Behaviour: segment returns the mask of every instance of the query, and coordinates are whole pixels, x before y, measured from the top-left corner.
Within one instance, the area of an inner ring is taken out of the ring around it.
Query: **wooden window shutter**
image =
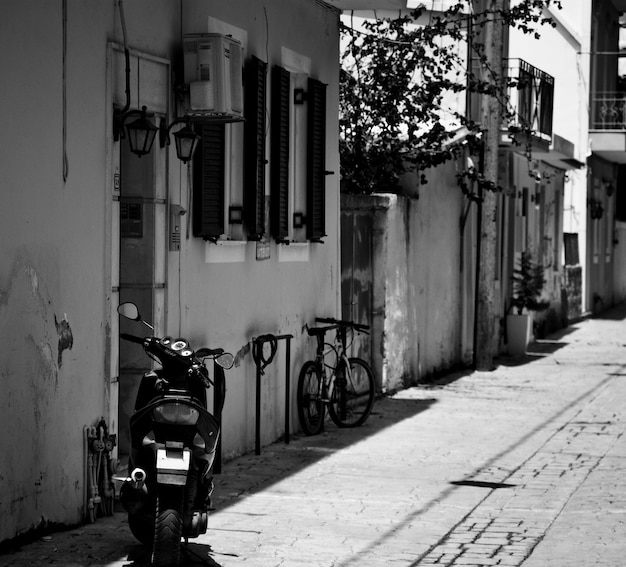
[[[201,128],[201,136],[193,159],[193,234],[202,238],[215,241],[225,232],[224,221],[224,201],[225,197],[224,186],[225,130],[224,124],[204,124]]]
[[[260,240],[265,234],[265,112],[266,100],[266,76],[267,64],[253,55],[246,65],[245,76],[245,87],[244,112],[246,120],[244,134],[244,216],[248,229],[248,239],[253,240]]]
[[[313,242],[322,242],[321,238],[325,236],[325,153],[326,131],[326,85],[317,80],[308,78],[308,115],[307,166],[307,238]]]
[[[272,71],[271,134],[271,190],[270,219],[272,236],[279,242],[288,240],[289,233],[289,165],[290,133],[290,73],[282,67],[274,66]]]

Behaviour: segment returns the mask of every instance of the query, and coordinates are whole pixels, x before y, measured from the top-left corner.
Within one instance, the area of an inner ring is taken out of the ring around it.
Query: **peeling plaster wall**
[[[0,534],[10,536],[15,525],[22,528],[37,524],[41,520],[67,521],[75,516],[82,501],[82,469],[72,454],[82,455],[82,428],[70,430],[67,409],[78,403],[77,392],[73,391],[69,378],[76,361],[70,348],[73,341],[70,323],[64,318],[63,325],[57,326],[59,315],[55,311],[55,304],[45,280],[45,275],[21,257],[15,261],[0,293],[0,339],[4,354],[0,363],[0,384],[2,388],[1,437],[0,483],[2,494],[0,501]],[[62,500],[55,500],[61,494]]]

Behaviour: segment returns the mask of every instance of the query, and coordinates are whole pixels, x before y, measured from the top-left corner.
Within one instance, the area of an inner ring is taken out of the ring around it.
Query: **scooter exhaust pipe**
[[[142,469],[137,467],[131,472],[130,476],[133,488],[138,490],[142,489],[145,483],[146,475],[145,471]]]
[[[130,513],[136,514],[140,512],[148,501],[147,488],[145,485],[146,474],[144,470],[140,468],[135,468],[131,473],[129,478],[125,481],[120,490],[120,501],[123,507]]]

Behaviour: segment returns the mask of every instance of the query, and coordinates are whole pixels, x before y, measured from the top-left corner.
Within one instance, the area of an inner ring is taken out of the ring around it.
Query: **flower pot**
[[[520,355],[525,354],[530,340],[532,320],[530,314],[524,314],[520,315],[514,314],[509,314],[506,321],[507,325],[508,351],[510,355]]]

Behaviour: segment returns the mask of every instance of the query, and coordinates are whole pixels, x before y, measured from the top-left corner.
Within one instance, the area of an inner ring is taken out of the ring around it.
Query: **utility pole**
[[[495,191],[483,190],[480,211],[478,243],[478,271],[476,285],[475,331],[474,344],[474,366],[476,370],[490,371],[494,368],[494,358],[497,347],[497,326],[495,298],[497,223],[497,205]],[[483,4],[490,14],[484,30],[484,41],[486,62],[485,79],[491,79],[491,82],[504,88],[503,75],[503,55],[505,31],[500,12],[508,7],[508,0],[484,0]],[[484,131],[483,135],[484,147],[483,174],[485,179],[498,185],[498,151],[500,135],[502,93],[498,92],[498,96],[483,95],[481,105],[481,121]]]

